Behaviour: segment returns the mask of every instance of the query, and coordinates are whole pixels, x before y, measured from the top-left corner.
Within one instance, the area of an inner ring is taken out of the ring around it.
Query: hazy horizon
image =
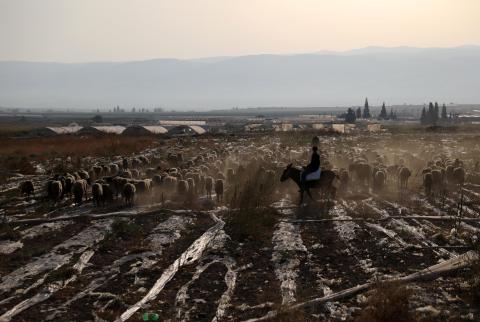
[[[266,0],[204,0],[200,1],[182,0],[41,0],[0,0],[0,106],[84,109],[124,106],[161,107],[179,110],[203,110],[271,106],[351,106],[368,96],[373,104],[420,104],[430,101],[465,103],[480,102],[480,94],[476,86],[480,81],[480,0]]]
[[[217,59],[174,60],[164,59],[115,63],[53,64],[49,63],[0,62],[0,106],[83,109],[106,109],[119,105],[128,109],[135,106],[149,108],[160,107],[170,110],[205,110],[269,106],[283,107],[344,106],[360,105],[366,96],[372,105],[379,105],[384,101],[389,105],[420,104],[432,101],[464,104],[480,102],[480,93],[476,85],[480,83],[480,46],[465,46],[452,48],[368,48],[354,50],[346,53],[240,56]]]
[[[0,62],[13,62],[37,63],[70,64],[84,64],[107,63],[130,63],[151,61],[160,60],[196,61],[214,62],[222,60],[244,57],[261,56],[284,56],[307,55],[341,55],[356,54],[360,55],[368,53],[384,53],[392,50],[420,50],[443,49],[470,48],[480,48],[480,44],[462,44],[457,46],[435,47],[423,47],[403,45],[404,46],[383,46],[371,45],[363,47],[353,48],[342,50],[320,50],[309,52],[285,53],[277,53],[273,52],[269,53],[259,53],[240,55],[218,55],[195,57],[186,58],[170,57],[156,57],[145,59],[121,60],[109,60],[87,61],[76,61],[70,62],[31,60],[0,60]]]

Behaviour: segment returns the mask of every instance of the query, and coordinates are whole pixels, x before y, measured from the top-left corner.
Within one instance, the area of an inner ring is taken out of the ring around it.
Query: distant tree
[[[433,120],[434,124],[438,123],[439,117],[439,106],[437,102],[435,102],[434,107],[434,111]]]
[[[428,111],[426,117],[426,124],[430,124],[430,125],[434,123],[434,106],[432,102],[429,103]]]
[[[446,106],[444,103],[442,106],[441,119],[444,121],[448,120],[447,119],[447,115]]]
[[[345,122],[350,123],[355,123],[356,119],[356,115],[355,111],[351,108],[348,108],[347,112],[345,116]]]
[[[427,123],[427,116],[426,107],[424,106],[422,110],[421,116],[420,118],[420,122],[422,125],[426,125]]]
[[[387,113],[385,105],[385,102],[383,102],[382,106],[381,111],[378,118],[381,119],[387,119]]]
[[[366,98],[365,101],[363,113],[363,118],[367,119],[371,118],[371,113],[370,115],[369,107],[368,98]]]
[[[92,119],[92,121],[94,121],[96,123],[103,123],[103,117],[100,115],[99,114],[95,115]]]
[[[396,118],[396,114],[394,114],[393,109],[392,107],[391,109],[389,119],[391,120],[395,120]]]
[[[356,118],[359,119],[362,117],[362,112],[361,107],[358,107],[356,111]]]

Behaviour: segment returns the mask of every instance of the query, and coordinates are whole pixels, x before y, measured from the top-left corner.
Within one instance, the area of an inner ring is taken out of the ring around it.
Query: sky
[[[50,61],[63,62],[121,61],[161,58],[178,58],[182,59],[217,56],[234,56],[265,53],[286,54],[313,52],[326,50],[341,51],[369,46],[384,46],[449,47],[480,44],[480,0],[0,0],[0,60]]]

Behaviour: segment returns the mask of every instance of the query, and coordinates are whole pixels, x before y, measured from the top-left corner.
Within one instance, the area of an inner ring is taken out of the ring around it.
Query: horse
[[[292,166],[290,163],[283,172],[280,179],[281,182],[291,179],[297,184],[300,189],[300,200],[299,204],[301,205],[303,201],[304,192],[307,192],[308,196],[313,200],[310,189],[321,189],[322,192],[330,198],[335,198],[336,191],[335,180],[339,178],[333,171],[329,170],[322,170],[321,173],[320,179],[318,180],[307,181],[302,184],[300,181],[302,170],[298,168]]]

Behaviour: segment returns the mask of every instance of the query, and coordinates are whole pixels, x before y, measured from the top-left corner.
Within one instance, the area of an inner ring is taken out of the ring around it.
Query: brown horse
[[[335,180],[339,178],[333,171],[329,170],[322,170],[321,173],[320,179],[318,180],[307,181],[302,184],[301,185],[300,178],[302,170],[298,168],[292,166],[290,163],[283,172],[280,181],[283,182],[289,179],[291,179],[297,184],[300,189],[300,205],[303,201],[304,192],[307,192],[308,196],[313,200],[310,189],[320,189],[324,195],[328,198],[334,199],[336,193]]]

